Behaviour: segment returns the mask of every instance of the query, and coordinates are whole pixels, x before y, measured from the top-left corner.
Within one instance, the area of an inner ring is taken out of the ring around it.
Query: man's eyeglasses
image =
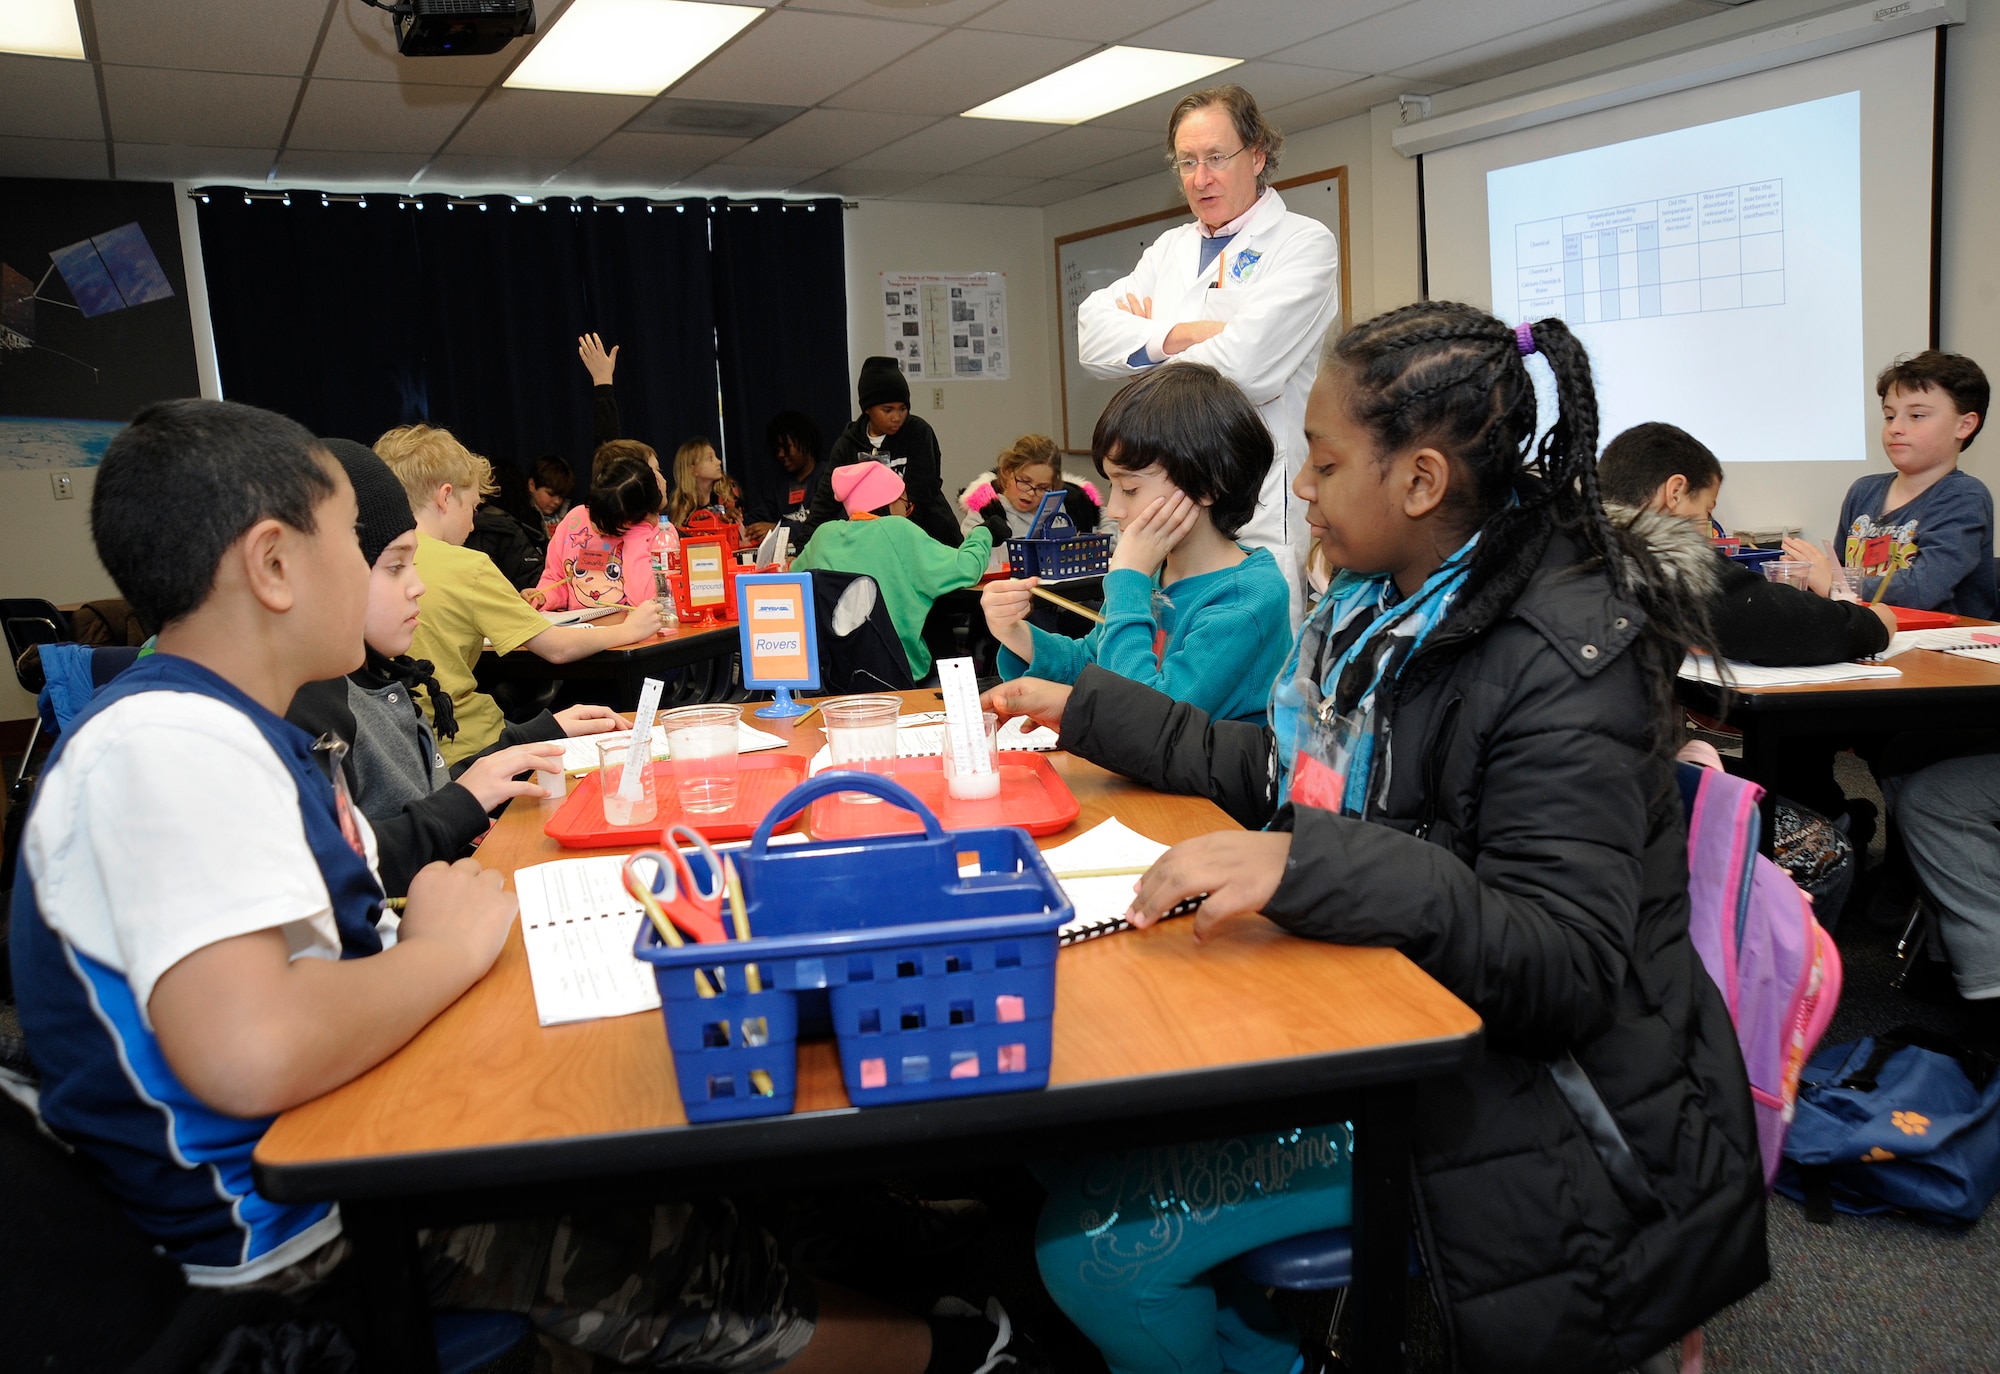
[[[1215,154],[1200,158],[1169,158],[1170,164],[1182,179],[1192,178],[1199,166],[1205,166],[1212,172],[1219,172],[1227,163],[1247,150],[1247,145],[1229,154]]]

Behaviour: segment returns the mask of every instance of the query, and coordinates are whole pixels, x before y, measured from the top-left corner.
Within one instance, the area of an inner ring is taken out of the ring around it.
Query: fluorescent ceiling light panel
[[[0,6],[0,52],[81,60],[86,57],[73,0],[6,0]]]
[[[573,0],[503,84],[511,88],[654,96],[683,76],[766,11],[754,6],[696,3],[687,0]]]
[[[1114,45],[1094,55],[963,113],[963,117],[1075,125],[1240,64],[1244,59]]]

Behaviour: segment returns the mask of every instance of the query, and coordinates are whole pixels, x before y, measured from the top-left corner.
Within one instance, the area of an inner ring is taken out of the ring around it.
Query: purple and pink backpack
[[[1778,865],[1758,852],[1762,787],[1726,772],[1680,764],[1679,781],[1688,813],[1690,934],[1707,970],[1723,994],[1736,1030],[1752,1093],[1767,1188],[1776,1177],[1785,1136],[1792,1119],[1801,1070],[1833,1017],[1843,982],[1838,948],[1813,916],[1810,900]]]

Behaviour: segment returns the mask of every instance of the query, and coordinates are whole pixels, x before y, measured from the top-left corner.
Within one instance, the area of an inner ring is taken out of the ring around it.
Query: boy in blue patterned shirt
[[[1981,429],[1991,393],[1987,377],[1972,359],[1928,349],[1885,369],[1876,380],[1883,413],[1882,447],[1896,471],[1864,475],[1852,484],[1843,502],[1835,543],[1845,565],[1864,570],[1862,596],[1904,607],[1991,619],[1996,607],[1993,498],[1983,482],[1958,468],[1959,456]],[[1832,571],[1823,552],[1800,539],[1786,542],[1787,554],[1813,562],[1815,587]]]

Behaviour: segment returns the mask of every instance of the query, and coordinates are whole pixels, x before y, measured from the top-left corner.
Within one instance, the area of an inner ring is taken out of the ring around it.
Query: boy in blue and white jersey
[[[149,407],[110,443],[97,475],[90,520],[98,556],[142,619],[161,627],[155,652],[116,677],[68,726],[46,764],[25,828],[12,905],[11,957],[23,1032],[41,1077],[39,1112],[193,1285],[309,1292],[348,1258],[336,1206],[279,1204],[256,1191],[251,1154],[277,1114],[348,1082],[393,1053],[490,969],[505,941],[518,904],[476,860],[430,864],[414,876],[401,920],[384,911],[369,823],[337,787],[339,767],[283,716],[301,685],[346,674],[362,664],[369,570],[358,541],[355,491],[334,457],[295,422],[245,405],[184,399]],[[720,1198],[577,1217],[540,1217],[428,1231],[419,1249],[420,1277],[433,1306],[524,1311],[555,1340],[617,1363],[723,1371],[776,1369],[965,1374],[1008,1341],[1001,1320],[907,1317],[789,1270],[773,1238]]]

